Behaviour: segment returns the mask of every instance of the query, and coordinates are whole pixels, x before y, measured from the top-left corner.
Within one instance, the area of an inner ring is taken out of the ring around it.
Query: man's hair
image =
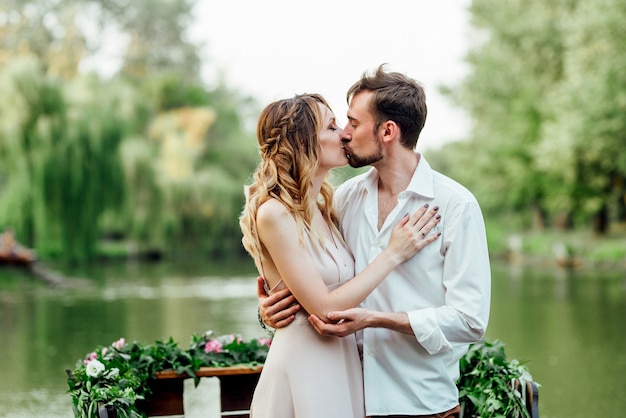
[[[427,108],[424,90],[418,82],[398,72],[386,72],[382,63],[373,74],[363,73],[362,77],[348,90],[347,97],[348,104],[355,95],[365,91],[372,91],[374,94],[370,104],[371,110],[375,117],[377,127],[386,120],[391,120],[399,126],[401,133],[401,144],[410,149],[414,149],[417,143],[420,134],[424,126],[427,114]]]

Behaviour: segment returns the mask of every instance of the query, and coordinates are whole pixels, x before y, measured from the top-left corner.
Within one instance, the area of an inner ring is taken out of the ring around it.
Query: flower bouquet
[[[144,345],[137,342],[127,343],[123,338],[106,347],[99,347],[78,361],[74,370],[67,370],[69,390],[72,400],[74,416],[82,418],[98,418],[103,407],[118,418],[139,418],[144,416],[137,403],[150,394],[150,380],[155,378],[157,373],[166,370],[173,370],[178,374],[185,374],[193,378],[198,385],[199,379],[195,372],[202,367],[227,367],[237,365],[245,365],[256,366],[264,363],[272,340],[266,338],[246,340],[237,335],[226,335],[215,337],[211,331],[201,335],[193,335],[188,351],[181,348],[170,338],[167,342],[157,341],[153,344]]]

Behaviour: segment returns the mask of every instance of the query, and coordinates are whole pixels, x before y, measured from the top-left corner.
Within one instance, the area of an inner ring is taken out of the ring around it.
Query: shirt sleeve
[[[442,236],[444,259],[441,271],[444,294],[444,304],[441,306],[416,310],[408,312],[409,322],[418,342],[431,354],[452,350],[455,344],[476,342],[484,336],[489,316],[491,280],[490,265],[483,217],[478,204],[474,199],[448,204]]]

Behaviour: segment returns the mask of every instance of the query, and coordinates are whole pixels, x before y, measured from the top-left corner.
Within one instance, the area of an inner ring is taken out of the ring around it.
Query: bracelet
[[[267,332],[271,338],[272,336],[273,338],[275,330],[269,328],[263,321],[261,317],[260,310],[260,305],[257,310],[257,316],[259,324],[263,330]]]

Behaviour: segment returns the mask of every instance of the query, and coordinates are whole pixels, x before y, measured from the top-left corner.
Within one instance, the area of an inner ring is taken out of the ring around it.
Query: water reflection
[[[626,404],[626,396],[622,390],[626,385],[626,329],[623,322],[626,315],[626,292],[624,286],[626,280],[623,272],[568,272],[550,268],[522,270],[520,274],[509,275],[507,267],[495,265],[494,270],[492,312],[487,334],[490,339],[498,338],[505,341],[508,355],[526,361],[535,379],[542,384],[540,391],[540,409],[542,417],[583,417],[621,415],[621,411]]]
[[[98,345],[105,345],[122,337],[147,343],[171,337],[185,348],[192,334],[211,329],[218,333],[241,333],[245,338],[265,336],[256,321],[255,273],[252,266],[239,263],[205,264],[161,264],[156,265],[109,265],[87,270],[73,272],[72,276],[90,278],[89,285],[71,289],[50,289],[18,271],[1,270],[0,293],[0,367],[4,374],[0,382],[0,417],[15,418],[30,417],[71,418],[70,399],[67,395],[64,371]],[[550,268],[530,269],[494,264],[492,309],[487,338],[505,341],[508,356],[526,361],[534,377],[540,384],[540,410],[542,418],[559,417],[619,416],[626,402],[623,389],[626,385],[626,330],[623,323],[626,313],[626,280],[623,272],[605,273],[569,273]]]
[[[64,370],[73,368],[76,361],[99,345],[106,345],[122,337],[146,343],[173,338],[183,347],[187,347],[192,334],[213,330],[216,334],[239,333],[247,337],[266,336],[256,322],[256,283],[253,268],[246,265],[248,273],[243,275],[239,266],[228,276],[199,264],[195,270],[186,265],[182,272],[165,265],[126,266],[106,266],[93,272],[83,271],[72,276],[94,277],[89,284],[67,289],[50,289],[17,270],[4,274],[0,295],[0,331],[3,341],[0,361],[3,377],[0,381],[0,417],[71,417],[70,398],[64,393],[67,389]]]

